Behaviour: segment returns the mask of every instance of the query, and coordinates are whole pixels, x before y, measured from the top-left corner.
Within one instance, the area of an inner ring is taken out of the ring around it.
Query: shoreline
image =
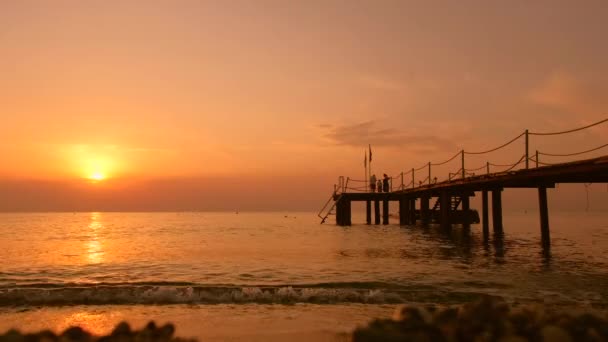
[[[95,306],[41,307],[0,309],[0,335],[15,327],[25,334],[40,333],[50,336],[49,331],[57,336],[74,327],[79,327],[97,338],[110,335],[123,320],[146,336],[169,336],[160,332],[144,331],[150,321],[156,321],[159,329],[169,323],[173,324],[175,333],[170,336],[188,340],[257,341],[306,341],[310,340],[329,341],[368,341],[371,336],[387,338],[400,329],[409,326],[403,321],[409,321],[410,327],[414,326],[416,331],[442,331],[446,319],[459,320],[459,326],[467,326],[463,322],[478,326],[479,319],[496,324],[503,324],[513,317],[529,317],[524,320],[538,325],[537,333],[546,325],[555,325],[556,317],[562,319],[569,317],[570,322],[581,317],[599,317],[603,323],[598,334],[608,331],[608,311],[578,306],[561,306],[534,304],[508,304],[500,298],[487,297],[481,300],[455,305],[429,304],[384,305],[366,304],[328,305],[308,304],[248,304],[184,305]],[[492,325],[482,324],[486,329]],[[593,329],[598,330],[596,322]]]

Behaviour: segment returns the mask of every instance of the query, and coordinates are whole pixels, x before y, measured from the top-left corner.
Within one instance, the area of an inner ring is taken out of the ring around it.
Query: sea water
[[[349,227],[321,224],[315,214],[306,212],[238,213],[172,213],[0,213],[0,329],[17,328],[27,331],[49,328],[58,331],[76,323],[98,333],[106,333],[122,319],[140,327],[150,320],[176,323],[178,335],[216,340],[229,340],[338,339],[355,327],[375,317],[390,317],[396,305],[403,303],[417,303],[446,305],[464,303],[484,295],[502,296],[511,303],[544,303],[548,305],[584,307],[605,310],[608,306],[608,213],[551,213],[551,249],[541,246],[538,212],[504,213],[504,234],[483,236],[480,225],[474,225],[468,230],[456,225],[448,231],[435,227],[355,224]]]

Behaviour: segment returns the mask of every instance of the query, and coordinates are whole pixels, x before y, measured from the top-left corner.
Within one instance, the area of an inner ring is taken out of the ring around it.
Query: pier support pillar
[[[482,223],[483,235],[484,239],[489,237],[489,222],[488,201],[488,191],[483,189],[482,194]]]
[[[451,207],[450,198],[450,194],[446,191],[442,191],[440,195],[440,224],[442,228],[451,228],[450,213]]]
[[[400,198],[402,199],[399,199],[399,224],[402,225],[407,225],[408,223],[409,217],[408,219],[409,211],[409,203],[408,199],[404,198]]]
[[[336,224],[342,226],[346,226],[351,225],[351,202],[347,200],[341,199],[336,204]]]
[[[410,198],[410,208],[409,213],[410,223],[411,225],[415,225],[416,223],[416,198]]]
[[[469,213],[470,209],[470,198],[467,193],[466,195],[462,195],[462,209],[464,217],[463,227],[466,228],[470,228],[470,217]]]
[[[375,221],[374,219],[375,225],[379,225],[380,223],[380,204],[379,200],[374,200],[374,211]]]
[[[384,225],[388,225],[389,223],[389,201],[385,199],[384,201],[383,199],[383,223]]]
[[[495,233],[503,233],[502,210],[502,204],[501,195],[502,189],[493,189],[492,192],[492,211],[493,225],[493,229]]]
[[[345,225],[349,226],[352,225],[351,201],[347,200],[344,205],[344,211]]]
[[[369,226],[371,223],[371,202],[372,201],[368,200],[366,202],[366,222]]]
[[[335,209],[336,211],[336,224],[340,226],[344,225],[343,224],[343,202],[342,200],[338,200],[336,203]]]
[[[430,199],[428,195],[425,195],[421,197],[420,208],[421,224],[426,226],[430,223],[430,219],[429,204]]]
[[[538,187],[539,201],[539,206],[541,229],[541,239],[543,247],[550,247],[550,232],[549,227],[548,204],[546,187]]]

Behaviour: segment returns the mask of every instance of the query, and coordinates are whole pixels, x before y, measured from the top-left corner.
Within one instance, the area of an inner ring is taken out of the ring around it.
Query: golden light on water
[[[86,244],[86,254],[88,263],[93,264],[98,264],[104,261],[104,256],[105,254],[102,242],[99,237],[99,233],[104,227],[100,220],[102,215],[99,213],[91,213],[90,222],[88,228],[89,228],[90,240]]]

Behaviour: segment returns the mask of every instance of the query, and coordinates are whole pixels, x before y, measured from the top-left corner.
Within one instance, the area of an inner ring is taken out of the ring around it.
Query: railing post
[[[527,170],[529,167],[529,133],[527,128],[525,131],[525,156],[526,160],[525,161],[525,166]]]
[[[538,168],[539,162],[539,154],[538,150],[536,150],[535,157],[536,168]]]
[[[401,185],[400,189],[403,190],[404,190],[404,175],[402,171],[401,174]]]
[[[347,177],[346,182],[346,183],[343,188],[343,192],[347,192],[346,191],[350,177]]]
[[[431,162],[429,162],[428,165],[428,184],[431,185]]]
[[[415,169],[413,167],[412,170],[412,188],[413,188],[415,187],[414,176]]]
[[[462,150],[461,153],[461,160],[462,174],[462,178],[464,181],[465,177],[465,169],[464,154],[464,150]]]
[[[490,172],[490,167],[489,163],[490,165],[489,161],[486,162],[486,166],[487,174],[491,173]]]

